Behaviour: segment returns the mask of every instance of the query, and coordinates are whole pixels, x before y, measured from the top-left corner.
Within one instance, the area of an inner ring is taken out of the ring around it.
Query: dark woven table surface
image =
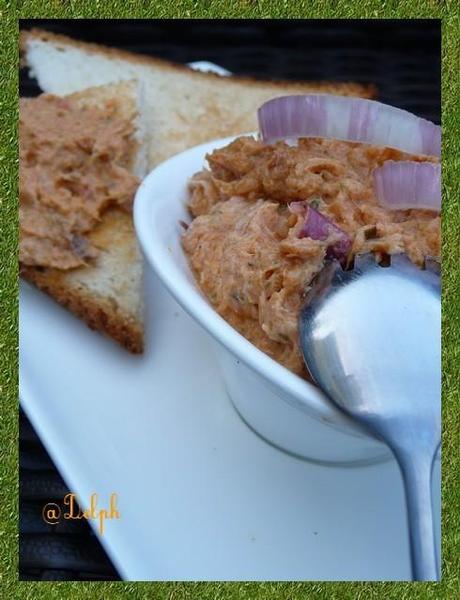
[[[379,88],[379,99],[440,123],[440,21],[434,21],[227,21],[156,21],[144,20],[84,21],[35,20],[21,22],[21,28],[41,27],[80,39],[104,44],[185,63],[197,60],[213,61],[238,74],[267,78],[372,82]],[[56,580],[69,579],[78,580],[117,579],[118,575],[85,521],[68,521],[56,526],[46,525],[41,514],[43,504],[55,500],[61,501],[68,489],[22,410],[20,416],[20,579]],[[40,91],[23,69],[20,76],[20,95],[35,95]]]

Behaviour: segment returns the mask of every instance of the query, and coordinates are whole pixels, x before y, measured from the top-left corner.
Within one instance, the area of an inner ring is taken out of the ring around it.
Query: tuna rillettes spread
[[[138,181],[129,169],[137,143],[134,136],[134,125],[116,115],[116,101],[107,102],[104,107],[81,107],[76,100],[41,94],[38,98],[20,100],[19,123],[19,198],[20,234],[19,259],[21,264],[31,266],[53,267],[65,270],[81,266],[97,255],[97,249],[91,245],[85,235],[99,223],[105,210],[114,206],[130,209]]]
[[[199,286],[222,317],[260,349],[295,373],[305,376],[306,372],[299,349],[297,320],[304,296],[313,278],[323,267],[327,249],[334,240],[328,238],[319,240],[298,236],[305,219],[289,210],[288,202],[305,201],[341,228],[352,239],[351,254],[370,252],[382,255],[405,252],[413,262],[421,266],[427,256],[440,257],[440,218],[438,213],[426,210],[391,210],[377,203],[373,189],[373,170],[388,160],[437,161],[434,157],[411,155],[398,150],[360,143],[318,138],[303,138],[295,147],[280,141],[270,146],[250,137],[242,137],[207,156],[209,167],[191,178],[189,208],[194,220],[183,234],[183,246]]]

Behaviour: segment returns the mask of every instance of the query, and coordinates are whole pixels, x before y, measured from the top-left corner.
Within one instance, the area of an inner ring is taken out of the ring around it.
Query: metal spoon
[[[307,367],[314,380],[339,407],[389,446],[398,462],[404,481],[408,518],[413,579],[417,581],[438,580],[438,571],[434,535],[431,490],[432,468],[441,437],[440,394],[441,377],[440,364],[440,282],[439,267],[427,263],[425,270],[417,268],[405,255],[394,255],[387,269],[377,264],[372,254],[356,257],[353,271],[343,271],[337,261],[330,262],[314,281],[300,315],[300,344]]]

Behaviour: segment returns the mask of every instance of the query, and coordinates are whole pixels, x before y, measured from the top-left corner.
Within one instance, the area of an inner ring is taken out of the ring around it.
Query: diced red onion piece
[[[393,147],[411,153],[440,156],[441,148],[441,128],[430,121],[418,117],[406,111],[374,101],[360,98],[320,94],[277,97],[263,104],[258,110],[259,130],[263,141],[270,143],[280,140],[314,136],[369,143],[377,145]]]
[[[373,172],[375,194],[379,202],[386,207],[397,210],[416,209],[426,209],[440,212],[441,208],[441,165],[436,163],[407,161],[387,161]]]
[[[302,201],[298,202],[291,202],[288,207],[293,213],[304,217],[305,219],[299,234],[299,238],[308,237],[315,240],[326,240],[330,235],[334,236],[335,240],[327,249],[326,254],[326,258],[336,258],[341,261],[347,257],[352,245],[352,241],[346,232],[345,232],[321,213],[305,202]]]

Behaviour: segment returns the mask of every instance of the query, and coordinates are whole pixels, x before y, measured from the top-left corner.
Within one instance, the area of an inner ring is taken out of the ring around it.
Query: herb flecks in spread
[[[52,267],[65,270],[81,266],[97,256],[98,250],[91,245],[86,236],[100,221],[103,214],[109,207],[120,207],[130,211],[138,181],[129,170],[135,144],[133,124],[117,116],[115,101],[109,102],[103,108],[80,107],[75,100],[59,98],[51,95],[43,95],[36,99],[20,99],[19,139],[20,161],[19,175],[20,221],[20,236],[19,259],[22,265]]]
[[[389,160],[438,161],[435,157],[416,156],[394,149],[360,143],[318,138],[299,139],[297,147],[280,142],[268,145],[249,137],[243,137],[207,156],[210,169],[196,174],[190,182],[190,211],[195,218],[183,235],[183,244],[198,284],[220,314],[255,345],[294,372],[306,375],[298,345],[297,317],[304,296],[313,278],[322,268],[329,249],[340,241],[340,231],[350,240],[350,254],[369,252],[383,255],[404,252],[421,267],[426,256],[440,256],[440,219],[438,213],[426,210],[392,210],[379,204],[374,194],[373,170]],[[322,229],[321,235],[309,237],[305,233],[305,217],[309,205],[333,225]],[[289,205],[303,201],[306,210],[290,210]]]

